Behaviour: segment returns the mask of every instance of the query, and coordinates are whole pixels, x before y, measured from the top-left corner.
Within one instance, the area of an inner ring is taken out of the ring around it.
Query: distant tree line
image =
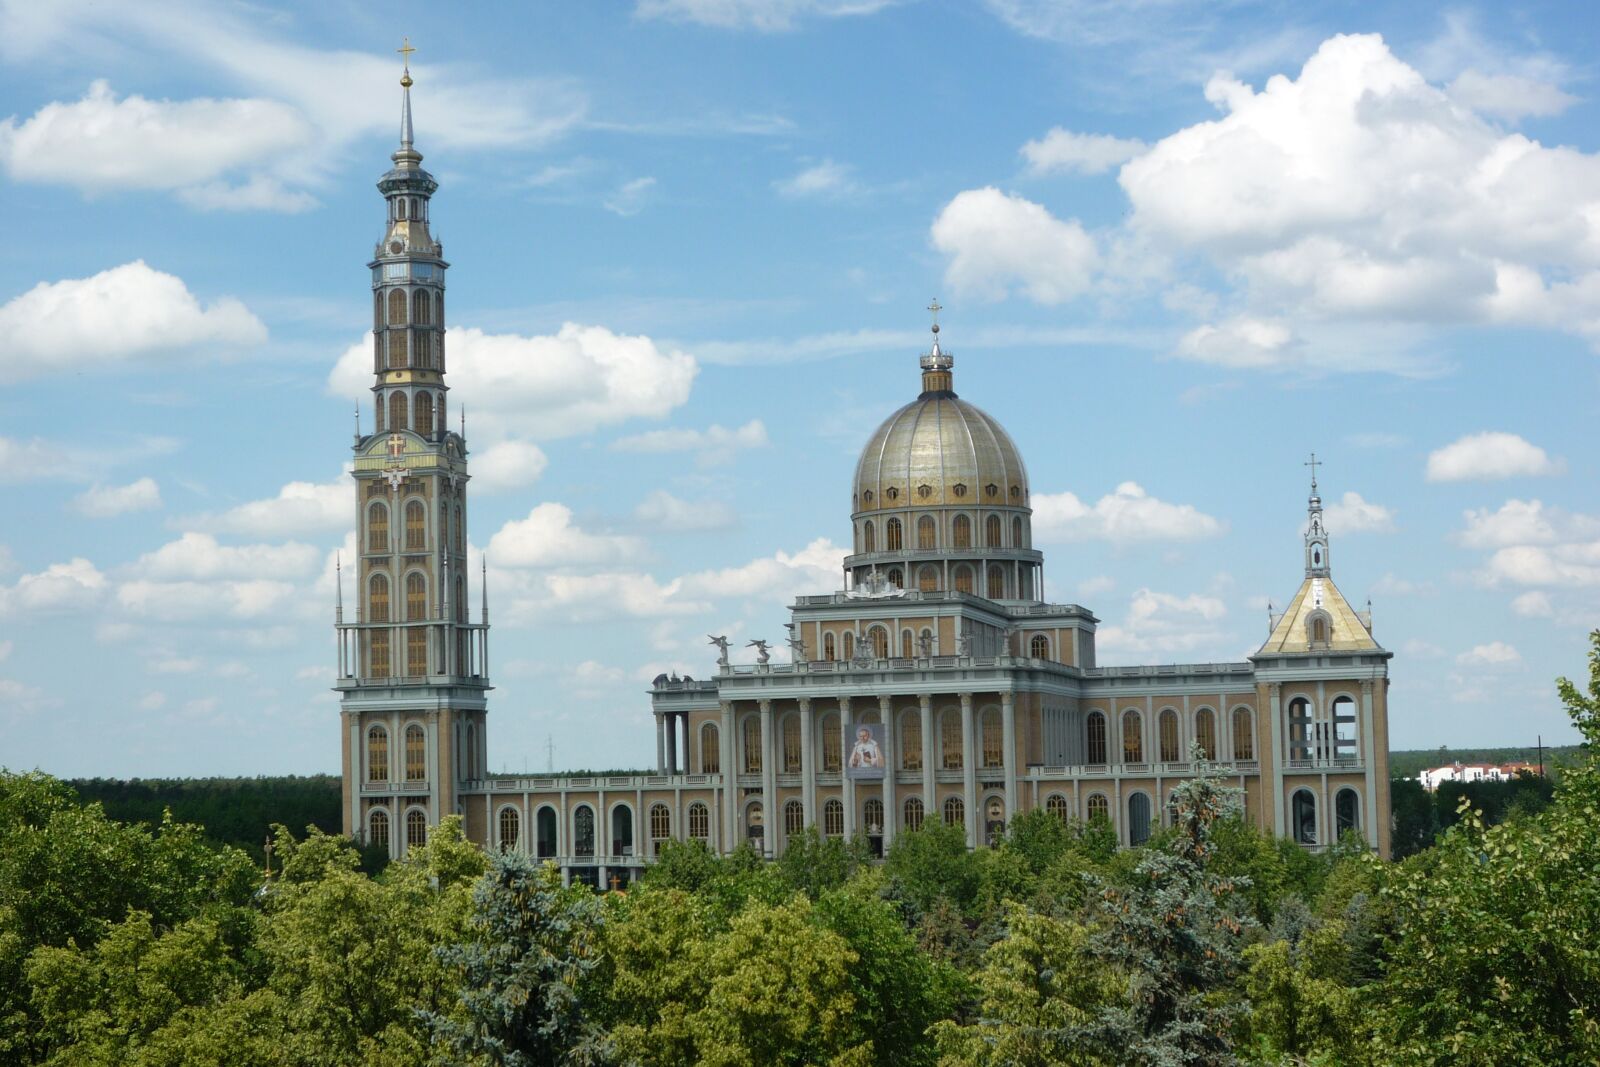
[[[1561,746],[1546,746],[1541,750],[1536,746],[1522,746],[1467,748],[1451,748],[1391,750],[1389,756],[1390,775],[1395,778],[1417,778],[1423,770],[1453,764],[1484,764],[1499,765],[1524,762],[1537,765],[1542,759],[1548,776],[1559,777],[1561,767],[1583,758],[1582,745],[1565,745]]]

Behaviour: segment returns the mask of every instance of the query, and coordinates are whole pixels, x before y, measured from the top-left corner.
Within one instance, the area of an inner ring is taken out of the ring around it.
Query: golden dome
[[[1028,507],[1029,491],[1025,467],[1012,439],[993,417],[946,389],[928,391],[890,416],[869,439],[858,462],[854,486],[853,510],[857,512],[925,506]]]

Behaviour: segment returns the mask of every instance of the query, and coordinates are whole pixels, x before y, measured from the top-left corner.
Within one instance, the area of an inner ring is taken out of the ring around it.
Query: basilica
[[[786,663],[761,644],[756,665],[730,665],[727,638],[710,634],[709,679],[657,676],[650,693],[658,762],[653,773],[601,777],[492,775],[488,769],[488,605],[480,576],[475,622],[466,563],[469,449],[447,422],[444,249],[429,233],[430,201],[438,186],[413,144],[409,70],[403,78],[401,142],[378,186],[387,204],[386,228],[369,265],[373,295],[373,433],[356,437],[353,468],[358,544],[354,619],[336,609],[345,832],[401,855],[445,816],[461,814],[469,837],[487,847],[517,848],[559,864],[566,879],[605,888],[633,880],[668,841],[697,839],[722,853],[746,845],[771,858],[808,827],[828,837],[863,838],[878,853],[931,819],[961,828],[971,848],[993,841],[1015,814],[1039,807],[1064,820],[1106,819],[1125,845],[1141,844],[1165,819],[1172,791],[1204,761],[1242,791],[1248,820],[1313,850],[1353,831],[1381,854],[1389,854],[1388,661],[1392,655],[1374,640],[1369,612],[1354,611],[1336,586],[1313,466],[1300,586],[1247,662],[1117,667],[1097,662],[1096,615],[1085,606],[1044,602],[1043,554],[1033,546],[1029,481],[1021,453],[1001,424],[955,391],[954,360],[934,328],[916,397],[888,416],[864,444],[850,489],[853,552],[844,559],[843,589],[799,597],[791,607]]]

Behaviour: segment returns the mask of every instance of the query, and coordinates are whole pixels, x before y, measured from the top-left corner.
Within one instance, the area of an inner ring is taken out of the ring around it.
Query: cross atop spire
[[[944,309],[935,296],[927,309],[932,315],[932,333],[937,334],[940,329],[938,321],[938,313]]]
[[[1316,471],[1318,466],[1323,465],[1322,461],[1318,461],[1314,451],[1310,453],[1310,459],[1303,464],[1311,468],[1311,485],[1312,493],[1315,494],[1317,489],[1317,484]]]
[[[403,56],[404,70],[404,75],[409,75],[409,56],[417,50],[414,47],[409,45],[409,37],[403,37],[403,46],[395,51]]]
[[[933,339],[930,351],[921,356],[920,363],[923,373],[923,394],[944,394],[953,395],[953,377],[951,371],[954,362],[952,354],[942,350],[939,338],[940,328],[938,317],[943,308],[935,296],[927,307],[932,316],[932,329]]]
[[[403,38],[403,46],[395,51],[403,55],[403,72],[400,82],[403,92],[402,121],[400,141],[400,150],[393,158],[397,164],[411,163],[413,166],[421,161],[421,157],[413,148],[413,130],[410,95],[410,89],[414,82],[409,71],[409,57],[417,50],[409,44],[409,38]]]

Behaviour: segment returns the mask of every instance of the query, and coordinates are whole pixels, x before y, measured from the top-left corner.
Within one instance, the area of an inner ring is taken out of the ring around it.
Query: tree
[[[922,913],[929,911],[939,897],[947,898],[959,909],[970,914],[982,883],[981,863],[967,846],[963,827],[938,822],[924,824],[922,829],[899,834],[885,859],[885,870],[896,892]]]

